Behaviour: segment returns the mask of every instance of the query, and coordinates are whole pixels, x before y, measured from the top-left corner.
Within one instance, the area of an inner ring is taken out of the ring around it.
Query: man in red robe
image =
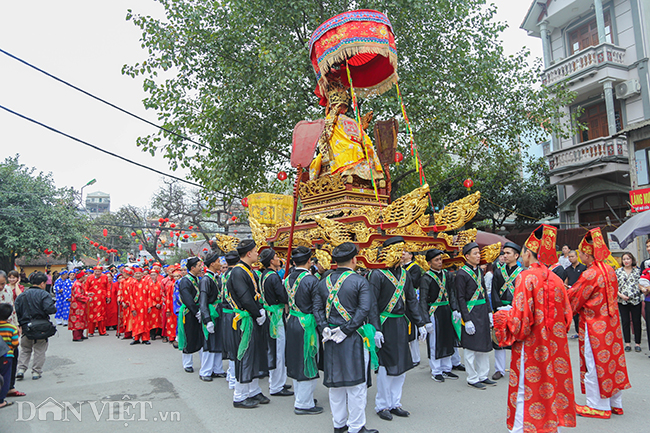
[[[150,272],[148,284],[148,293],[150,297],[150,306],[148,310],[149,319],[150,337],[153,341],[158,336],[162,335],[162,324],[161,319],[162,299],[161,278],[158,270],[154,267]]]
[[[586,397],[586,405],[575,405],[579,416],[608,419],[612,413],[623,416],[622,401],[622,390],[630,388],[627,372],[619,313],[617,302],[618,286],[617,278],[612,267],[602,262],[611,254],[598,227],[589,231],[578,247],[580,259],[587,267],[568,291],[573,311],[580,315],[579,328],[579,336],[581,379],[581,388]]]
[[[133,341],[129,344],[133,345],[142,343],[149,345],[150,336],[149,317],[151,309],[151,299],[149,290],[149,285],[143,278],[143,269],[133,266],[134,276],[134,280],[129,288],[129,309]]]
[[[88,303],[88,335],[93,337],[96,326],[99,330],[99,336],[107,335],[104,321],[105,315],[105,307],[109,285],[107,276],[102,274],[103,269],[100,265],[93,268],[93,275],[88,277],[85,283],[85,289],[90,299]]]
[[[120,286],[120,293],[118,296],[118,300],[121,305],[121,327],[124,332],[124,336],[123,339],[132,339],[132,315],[130,305],[130,292],[134,281],[132,268],[126,266],[123,271],[125,277]]]
[[[573,380],[566,334],[572,322],[572,312],[563,282],[545,265],[555,262],[555,251],[556,227],[542,225],[531,234],[524,246],[521,256],[524,266],[528,268],[516,278],[512,304],[499,309],[493,316],[495,336],[500,346],[512,346],[507,417],[507,425],[512,433],[556,433],[560,426],[576,427]]]
[[[72,286],[71,293],[70,306],[68,322],[68,329],[72,331],[73,341],[83,341],[83,331],[88,327],[87,318],[87,303],[89,299],[84,289],[87,276],[84,270],[77,272],[75,277],[76,279]]]
[[[111,266],[108,273],[106,275],[108,283],[108,289],[106,297],[105,314],[104,326],[107,328],[113,327],[117,330],[118,318],[118,314],[117,293],[119,285],[117,281],[117,269],[115,266]]]

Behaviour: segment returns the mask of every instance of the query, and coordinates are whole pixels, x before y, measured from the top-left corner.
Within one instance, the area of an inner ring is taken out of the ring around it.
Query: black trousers
[[[9,390],[14,389],[15,387],[16,376],[17,370],[17,364],[19,353],[19,347],[15,347],[17,348],[14,348],[14,358],[13,363],[11,368],[10,385]]]
[[[630,329],[630,318],[631,316],[631,321],[634,328],[634,336],[636,345],[641,343],[641,316],[642,304],[640,303],[636,305],[629,304],[625,305],[618,303],[624,339],[624,342],[628,344],[631,342]]]
[[[645,318],[646,322],[647,334],[649,347],[650,349],[650,301],[645,301]]]
[[[574,314],[573,318],[575,330],[576,334],[579,334],[579,323],[580,315],[578,314]]]

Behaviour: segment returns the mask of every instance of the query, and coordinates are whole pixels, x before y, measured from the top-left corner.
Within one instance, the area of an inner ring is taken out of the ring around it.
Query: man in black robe
[[[413,288],[416,294],[416,296],[419,300],[419,290],[422,273],[422,269],[414,260],[415,256],[414,252],[403,250],[401,260],[401,265],[408,273],[411,278]],[[412,358],[414,365],[418,366],[421,360],[420,349],[420,344],[418,340],[418,328],[414,326],[410,326],[408,339]]]
[[[215,377],[225,377],[226,375],[223,369],[222,350],[223,352],[223,333],[221,329],[221,321],[218,319],[221,312],[221,287],[221,282],[216,273],[221,267],[219,256],[215,251],[205,256],[204,263],[207,268],[205,275],[199,282],[200,289],[199,302],[201,313],[202,327],[202,331],[204,338],[203,351],[201,357],[201,366],[199,377],[201,380],[210,382]]]
[[[503,253],[504,261],[503,265],[494,268],[494,275],[492,280],[491,293],[491,299],[492,311],[496,312],[498,308],[512,304],[515,287],[515,282],[518,275],[523,271],[522,267],[518,265],[521,249],[520,245],[510,242],[506,242],[503,248]],[[495,350],[495,372],[492,377],[492,380],[498,380],[505,376],[506,356],[505,347],[501,348],[497,344],[493,343],[493,347]]]
[[[258,278],[252,268],[253,263],[257,262],[258,256],[256,244],[252,239],[245,239],[238,244],[237,251],[241,261],[231,270],[227,285],[227,292],[231,308],[228,312],[236,314],[236,334],[237,350],[235,358],[235,370],[236,382],[234,391],[233,406],[237,408],[252,408],[260,404],[268,404],[270,400],[262,394],[258,379],[268,376],[268,350],[264,327],[266,319],[266,313],[261,304],[261,295]]]
[[[402,408],[401,398],[406,372],[414,366],[408,341],[409,325],[418,327],[420,338],[424,340],[427,334],[425,323],[420,314],[418,301],[408,271],[400,266],[399,260],[404,246],[404,239],[399,235],[385,241],[380,256],[387,269],[373,270],[369,279],[376,301],[376,308],[373,307],[371,319],[373,324],[378,331],[375,335],[376,346],[380,348],[378,355],[380,364],[377,376],[377,393],[375,403],[375,411],[383,420],[392,420],[393,416],[406,417],[411,414]]]
[[[371,325],[364,325],[368,318],[374,299],[368,281],[361,276],[355,273],[357,246],[349,241],[336,247],[332,253],[332,257],[339,267],[327,277],[319,282],[318,296],[314,297],[314,314],[323,338],[324,378],[324,385],[329,388],[329,397],[335,433],[342,433],[346,431],[350,433],[377,433],[377,430],[368,430],[365,426],[365,409],[367,401],[367,382],[369,378],[368,351],[364,349],[364,340],[361,334],[374,342],[374,332]]]
[[[463,247],[463,253],[467,263],[457,271],[455,283],[460,311],[464,325],[461,331],[461,344],[464,349],[465,365],[468,375],[468,385],[476,389],[483,390],[489,385],[496,385],[496,383],[488,378],[489,372],[489,353],[492,349],[491,330],[491,313],[484,282],[484,277],[479,266],[481,258],[478,243],[472,242]]]
[[[220,286],[222,291],[221,296],[222,300],[220,316],[222,333],[223,346],[222,359],[229,359],[229,365],[226,376],[227,381],[230,389],[234,389],[236,381],[235,374],[235,361],[238,349],[236,336],[237,332],[232,327],[232,322],[235,315],[232,311],[232,307],[229,301],[230,297],[227,294],[227,282],[233,268],[239,261],[239,255],[235,249],[227,253],[225,256],[227,267],[220,277],[221,284]]]
[[[431,322],[427,324],[429,349],[429,361],[432,377],[437,382],[443,382],[447,379],[455,380],[459,377],[452,372],[452,357],[454,353],[455,345],[457,339],[452,322],[452,310],[450,304],[450,295],[453,282],[453,277],[443,267],[442,250],[433,249],[426,252],[426,259],[430,268],[422,277],[420,284],[420,305],[423,316],[428,318]]]
[[[271,396],[292,396],[293,392],[285,388],[287,373],[285,362],[285,343],[286,345],[284,318],[284,308],[287,302],[287,296],[281,280],[277,272],[281,267],[282,263],[276,253],[271,247],[260,252],[259,260],[264,268],[261,275],[262,300],[264,309],[266,310],[268,319],[266,324],[267,334],[269,365],[269,388]]]
[[[316,405],[313,395],[319,377],[318,373],[319,339],[316,321],[313,313],[314,309],[314,298],[318,296],[318,279],[309,272],[308,267],[311,250],[303,245],[292,250],[291,257],[296,266],[286,280],[284,285],[289,307],[289,315],[286,326],[287,341],[286,346],[286,359],[287,373],[293,380],[295,395],[294,413],[301,415],[319,414],[323,412],[323,408]]]
[[[182,304],[179,313],[179,326],[183,328],[185,345],[183,347],[179,346],[183,353],[182,358],[185,371],[189,373],[193,373],[193,353],[198,352],[202,353],[204,337],[202,332],[200,321],[200,314],[199,297],[200,293],[199,284],[199,275],[203,267],[202,261],[197,257],[191,257],[187,259],[186,267],[188,272],[184,277],[179,280],[179,296]]]

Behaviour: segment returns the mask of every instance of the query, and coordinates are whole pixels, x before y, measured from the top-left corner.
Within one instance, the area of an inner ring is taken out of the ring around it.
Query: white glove
[[[198,321],[201,322],[201,311],[199,310],[196,314],[195,316]]]
[[[508,311],[512,309],[512,305],[508,305],[506,306],[498,307],[497,310],[500,311]]]
[[[215,329],[214,328],[214,323],[211,321],[206,324],[206,329],[210,334],[214,333]]]
[[[433,333],[434,331],[434,327],[432,323],[427,323],[425,326],[427,334],[428,333]]]
[[[428,334],[427,329],[424,325],[423,327],[418,328],[419,336],[420,337],[418,337],[420,341],[425,341]]]
[[[476,331],[475,327],[472,321],[467,321],[469,322],[465,322],[465,330],[468,335],[474,335]]]
[[[339,326],[332,331],[332,335],[331,338],[335,343],[339,344],[344,341],[347,336],[340,328]]]
[[[256,320],[258,325],[261,326],[263,325],[266,319],[266,313],[264,309],[260,309],[259,311],[260,317],[259,316]]]
[[[460,321],[462,318],[462,316],[460,312],[458,311],[453,311],[452,314],[453,319],[457,321]]]
[[[489,315],[490,326],[493,326],[493,313],[490,312]]]
[[[331,337],[332,335],[331,329],[328,327],[327,327],[323,330],[322,335],[322,341],[323,343],[332,339]]]
[[[381,348],[384,341],[384,336],[382,332],[378,331],[375,334],[374,338],[375,344],[377,348]]]

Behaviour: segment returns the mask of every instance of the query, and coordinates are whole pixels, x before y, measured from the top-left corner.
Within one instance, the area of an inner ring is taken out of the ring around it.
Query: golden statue
[[[358,122],[344,114],[348,111],[350,97],[347,90],[339,83],[331,83],[328,92],[328,104],[325,121],[325,126],[317,145],[318,153],[310,165],[310,179],[314,180],[320,177],[340,173],[345,179],[351,179],[347,176],[356,176],[366,183],[373,180],[377,181],[384,178],[383,169],[374,149],[372,141],[363,130],[367,127],[372,117],[372,111],[361,118],[361,131]]]

